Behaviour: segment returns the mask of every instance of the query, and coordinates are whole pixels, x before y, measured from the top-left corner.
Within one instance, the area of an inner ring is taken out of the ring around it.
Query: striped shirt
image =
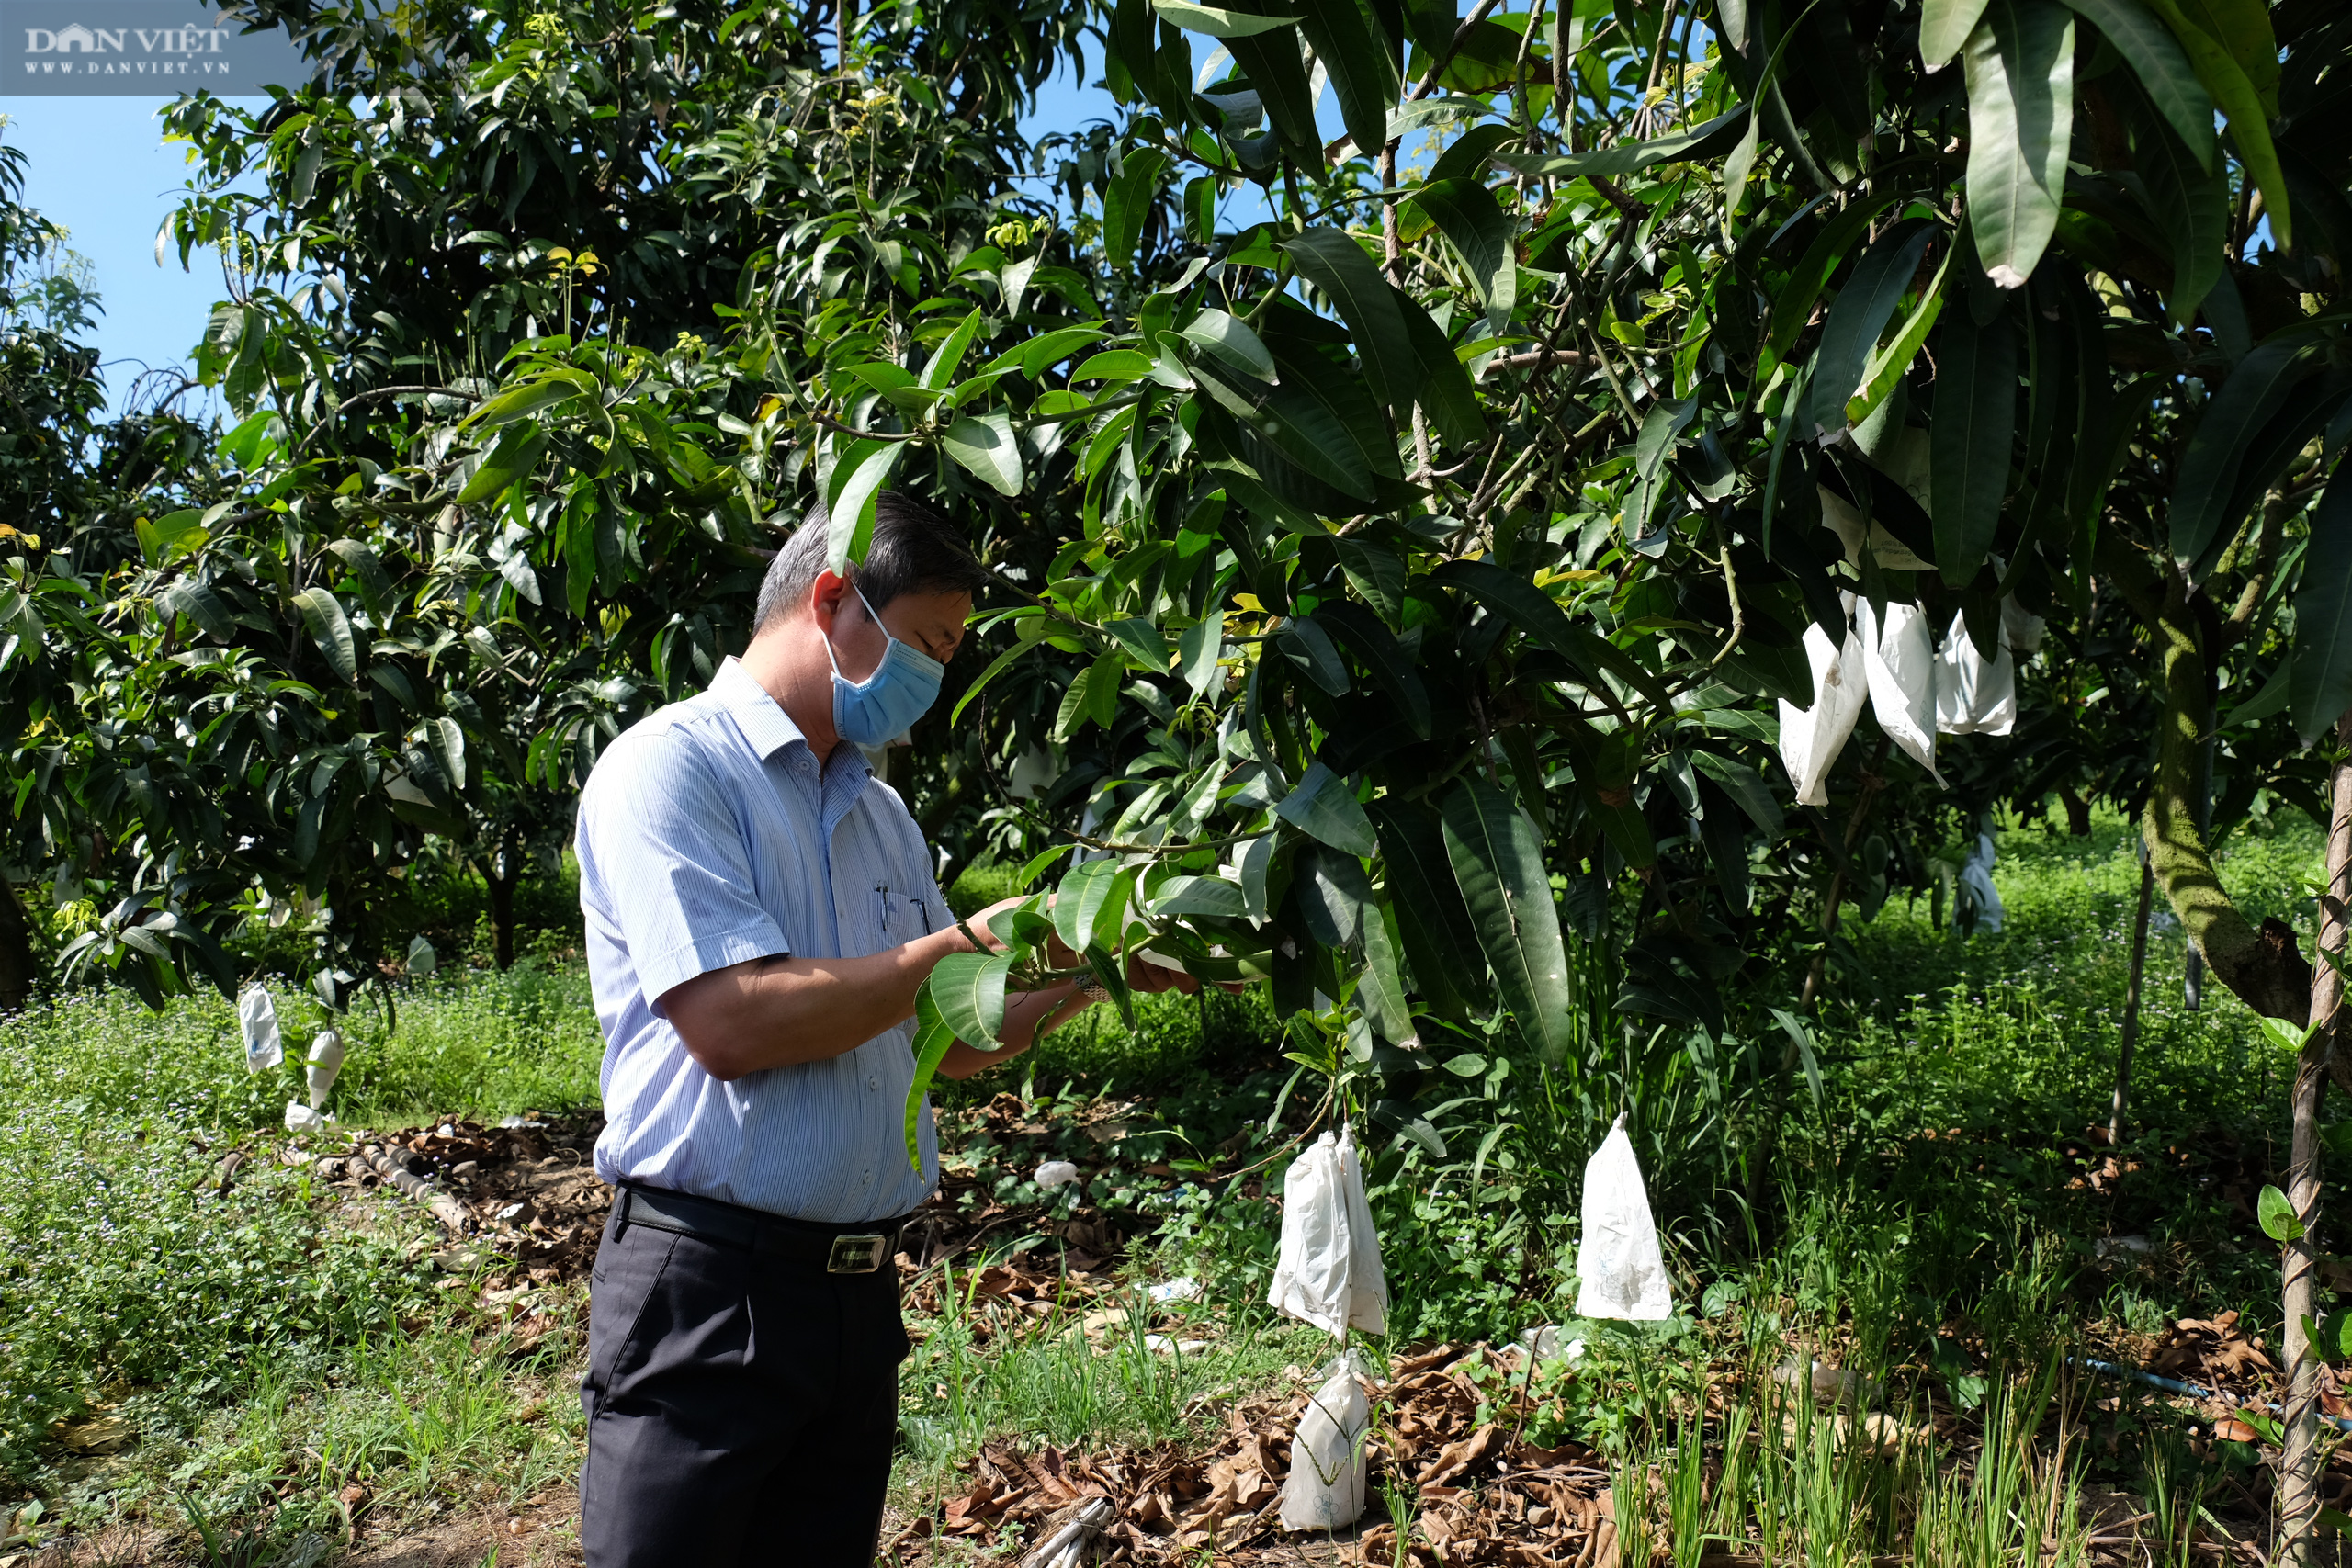
[[[582,795],[575,837],[590,972],[606,1049],[600,1076],[607,1122],[594,1152],[597,1174],[811,1221],[848,1224],[895,1217],[918,1206],[936,1183],[936,1142],[927,1101],[918,1121],[924,1171],[910,1168],[902,1112],[913,1073],[910,1021],[831,1059],[763,1070],[724,1083],[695,1063],[659,1005],[665,992],[704,973],[769,955],[867,956],[920,937],[948,920],[924,840],[899,795],[876,779],[857,746],[840,743],[822,770],[792,718],[732,658],[705,693],[651,714],[605,749]]]

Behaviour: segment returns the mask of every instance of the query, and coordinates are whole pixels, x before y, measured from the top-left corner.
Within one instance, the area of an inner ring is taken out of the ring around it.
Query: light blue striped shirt
[[[763,1070],[723,1083],[695,1062],[658,1005],[664,993],[703,973],[772,954],[863,956],[902,944],[949,921],[921,833],[897,794],[875,779],[859,748],[842,742],[822,770],[792,718],[732,658],[704,694],[662,708],[628,729],[605,750],[581,796],[575,836],[590,973],[606,1049],[600,1076],[607,1122],[594,1152],[597,1174],[821,1223],[852,1223],[897,1217],[922,1203],[937,1180],[936,1139],[927,1102],[919,1121],[924,1172],[913,1172],[904,1149],[903,1108],[913,1073],[910,1021],[829,1060]]]

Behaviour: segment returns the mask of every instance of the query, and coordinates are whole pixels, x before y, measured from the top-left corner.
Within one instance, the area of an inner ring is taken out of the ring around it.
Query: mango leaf
[[[2264,210],[2277,245],[2282,251],[2291,247],[2291,215],[2285,176],[2269,130],[2267,108],[2256,85],[2232,53],[2185,14],[2177,0],[2146,0],[2146,4],[2162,18],[2185,51],[2197,75],[2225,118],[2240,156],[2264,198]]]
[[[1295,26],[1287,25],[1258,34],[1244,36],[1226,35],[1225,46],[1258,94],[1276,135],[1295,156],[1319,163],[1323,144],[1316,125],[1314,99],[1303,62],[1299,37]],[[1263,13],[1280,15],[1286,25],[1295,21],[1281,0],[1261,0]]]
[[[1784,816],[1768,784],[1753,768],[1734,759],[1712,751],[1693,750],[1690,758],[1695,768],[1715,781],[1756,825],[1768,835],[1780,833],[1784,825]]]
[[[1361,863],[1351,854],[1317,845],[1296,856],[1294,886],[1298,908],[1311,936],[1323,946],[1336,950],[1355,944],[1372,890]]]
[[[1378,826],[1378,838],[1386,880],[1386,900],[1396,913],[1398,930],[1418,986],[1432,1010],[1453,1018],[1463,1015],[1465,1001],[1482,1002],[1487,989],[1487,971],[1476,933],[1446,854],[1442,832],[1435,813],[1421,806],[1402,804],[1391,797],[1374,802],[1369,811]]]
[[[904,1140],[910,1165],[918,1176],[924,1175],[919,1136],[926,1093],[944,1055],[957,1043],[956,1031],[944,1021],[928,983],[916,994],[916,1028],[912,1044],[916,1066],[903,1111]]]
[[[1152,0],[1152,9],[1166,20],[1184,29],[1222,39],[1248,38],[1274,28],[1291,25],[1291,18],[1281,16],[1265,16],[1189,4],[1182,0]]]
[[[1623,142],[1591,152],[1563,155],[1498,154],[1494,161],[1529,177],[1564,180],[1596,175],[1613,180],[1670,162],[1702,162],[1725,154],[1736,145],[1746,128],[1750,107],[1741,105],[1688,131],[1643,141]]]
[[[2208,401],[2179,463],[2170,510],[2170,546],[2177,561],[2188,570],[2200,561],[2232,522],[2241,468],[2258,433],[2285,407],[2301,382],[2319,367],[2319,353],[2309,333],[2291,329],[2257,345],[2240,361]]]
[[[1377,852],[1378,843],[1366,812],[1347,783],[1323,763],[1317,761],[1276,808],[1276,815],[1318,840],[1356,856],[1368,856]]]
[[[1104,259],[1116,273],[1131,268],[1146,220],[1157,197],[1158,184],[1169,163],[1167,156],[1155,151],[1138,150],[1126,153],[1121,173],[1113,179],[1103,197],[1102,243]]]
[[[2219,150],[2214,103],[2177,39],[2140,0],[2063,0],[2065,5],[2094,25],[2122,56],[2154,105],[2203,170],[2216,172]]]
[[[427,721],[424,728],[433,749],[432,754],[453,792],[463,791],[467,777],[464,732],[454,719],[445,716],[437,716]]]
[[[982,319],[982,312],[976,307],[950,333],[928,362],[918,384],[927,390],[945,390],[954,385],[956,374],[977,334]]]
[[[1372,389],[1401,420],[1408,417],[1419,394],[1423,374],[1392,288],[1357,242],[1341,231],[1318,227],[1306,231],[1283,243],[1300,274],[1327,296],[1351,331],[1358,356]]]
[[[1376,157],[1388,140],[1388,114],[1399,93],[1398,61],[1385,30],[1363,0],[1299,0],[1299,28],[1328,73],[1328,79],[1338,98],[1343,122],[1361,156]]]
[[[1419,394],[1422,411],[1442,442],[1463,446],[1484,437],[1487,427],[1483,410],[1469,374],[1445,334],[1427,310],[1403,290],[1391,287],[1423,377]]]
[[[471,478],[455,498],[459,504],[469,505],[494,499],[533,471],[550,443],[547,434],[536,426],[514,425],[504,430],[483,457]]]
[[[2229,186],[2226,173],[2199,167],[2173,138],[2158,132],[2141,137],[2137,155],[2137,170],[2151,214],[2169,243],[2173,275],[2165,298],[2167,313],[2176,330],[2188,327],[2223,271],[2229,218]]]
[[[851,561],[862,560],[872,534],[876,502],[899,460],[904,442],[863,438],[851,445],[836,460],[827,486],[828,570],[840,574]]]
[[[1937,560],[1948,585],[1964,587],[1991,551],[2009,477],[2016,420],[2017,376],[2013,331],[2005,315],[1979,327],[1965,310],[1942,324],[1938,342],[1934,417],[1929,433],[1929,485]]]
[[[1834,432],[1847,428],[1846,405],[1862,381],[1871,355],[1909,287],[1928,244],[1942,231],[1927,220],[1911,220],[1890,228],[1864,254],[1831,307],[1815,355],[1809,416],[1818,429]]]
[[[343,607],[334,595],[322,587],[312,586],[292,596],[311,637],[335,673],[351,685],[358,684],[358,668],[354,635]]]
[[[1565,951],[1547,873],[1532,822],[1490,783],[1474,776],[1456,784],[1444,800],[1442,822],[1446,852],[1481,947],[1496,976],[1498,991],[1523,1035],[1551,1061],[1560,1061],[1573,1042],[1573,997],[1567,982]]]
[[[1918,42],[1922,62],[1928,72],[1939,71],[1957,55],[1981,19],[1986,0],[1923,0]]]
[[[1181,634],[1178,649],[1180,669],[1193,696],[1199,697],[1216,678],[1219,668],[1218,661],[1222,649],[1225,615],[1222,611],[1215,611]]]
[[[585,372],[565,368],[554,370],[539,378],[505,389],[477,406],[459,424],[460,429],[477,425],[489,429],[535,415],[584,395],[592,395],[599,389],[596,379]]]
[[[938,961],[924,988],[936,1004],[939,1016],[963,1043],[983,1050],[999,1045],[1006,1001],[1006,985],[1014,958],[1011,953],[985,953],[967,952],[948,954]]]
[[[1515,308],[1517,265],[1512,248],[1510,225],[1490,190],[1475,179],[1453,179],[1425,186],[1410,200],[1453,248],[1476,290],[1491,327],[1499,331]]]
[[[941,447],[967,470],[1007,498],[1020,495],[1025,481],[1022,454],[1008,414],[999,412],[957,419],[941,436]]]
[[[2019,288],[2035,268],[2055,228],[2064,192],[2073,116],[2074,22],[2056,0],[1988,0],[1984,17],[1963,50],[1970,133],[1965,184],[1968,211],[1984,273],[2000,288]]]
[[[232,639],[236,625],[224,604],[207,583],[183,577],[161,596],[159,603],[173,614],[185,615],[195,621],[205,632],[224,642]],[[0,626],[6,626],[9,616],[0,613]]]
[[[2302,744],[2310,747],[2352,706],[2352,462],[2340,461],[2324,494],[2310,513],[2310,540],[2294,604],[2294,636],[2290,686],[2293,721]]]
[[[1153,914],[1164,917],[1193,915],[1238,919],[1248,917],[1249,909],[1245,893],[1238,885],[1216,877],[1182,875],[1170,878],[1150,902]]]
[[[1811,243],[1777,293],[1772,309],[1767,344],[1774,357],[1785,359],[1811,318],[1821,289],[1844,256],[1867,232],[1871,223],[1895,197],[1892,191],[1860,197],[1829,220]]]
[[[1272,385],[1278,378],[1273,360],[1261,339],[1247,323],[1222,310],[1204,309],[1178,335],[1211,353],[1233,370]]]
[[[1098,860],[1080,863],[1065,874],[1055,894],[1051,915],[1056,931],[1072,952],[1082,952],[1095,941],[1095,934],[1106,913],[1114,920],[1124,917],[1124,908],[1113,908],[1114,901],[1124,906],[1122,878],[1127,890],[1133,887],[1133,874],[1123,872],[1114,861]]]
[[[1398,961],[1397,940],[1382,908],[1375,903],[1363,908],[1361,935],[1365,964],[1356,988],[1356,1001],[1361,1011],[1382,1036],[1401,1046],[1419,1043],[1404,992]]]

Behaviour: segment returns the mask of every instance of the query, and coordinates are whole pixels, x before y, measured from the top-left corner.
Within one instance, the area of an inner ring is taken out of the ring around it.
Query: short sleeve
[[[710,971],[791,951],[781,928],[758,901],[741,817],[707,761],[673,730],[625,739],[607,750],[582,795],[577,837],[583,900],[626,948],[639,987],[649,1006],[677,986]]]

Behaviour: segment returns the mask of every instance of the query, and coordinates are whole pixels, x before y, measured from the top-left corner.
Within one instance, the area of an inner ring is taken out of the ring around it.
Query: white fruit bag
[[[1935,761],[1937,705],[1935,691],[1937,659],[1927,619],[1917,606],[1889,603],[1883,619],[1866,598],[1855,605],[1856,629],[1863,646],[1867,679],[1873,714],[1888,739],[1927,770],[1940,787],[1942,781]]]
[[[270,994],[261,986],[250,987],[240,995],[238,1008],[240,1028],[245,1053],[245,1063],[248,1072],[256,1072],[277,1066],[284,1061],[282,1041]]]
[[[1353,1524],[1363,1513],[1366,1487],[1364,1444],[1370,1423],[1370,1409],[1359,1379],[1356,1354],[1349,1350],[1325,1369],[1326,1381],[1311,1394],[1299,1420],[1292,1446],[1290,1472],[1280,1498],[1280,1524],[1293,1531],[1337,1529]]]
[[[1576,1268],[1580,1280],[1577,1312],[1580,1317],[1658,1321],[1673,1312],[1668,1280],[1641,1171],[1621,1114],[1602,1145],[1587,1164],[1582,1206],[1582,1234]]]
[[[308,1054],[306,1074],[309,1105],[313,1111],[322,1108],[338,1075],[345,1056],[345,1050],[338,1032],[328,1028],[316,1035]]]
[[[1779,704],[1779,753],[1796,788],[1800,804],[1826,805],[1826,777],[1855,727],[1868,691],[1862,642],[1849,629],[1841,647],[1833,647],[1826,633],[1817,624],[1808,625],[1803,637],[1814,681],[1814,705],[1803,710],[1783,699]]]
[[[1378,1239],[1372,1222],[1351,1132],[1343,1131],[1338,1138],[1327,1131],[1292,1163],[1286,1181],[1279,1257],[1268,1301],[1277,1309],[1342,1337],[1351,1327],[1376,1334],[1384,1332],[1387,1296]]]

